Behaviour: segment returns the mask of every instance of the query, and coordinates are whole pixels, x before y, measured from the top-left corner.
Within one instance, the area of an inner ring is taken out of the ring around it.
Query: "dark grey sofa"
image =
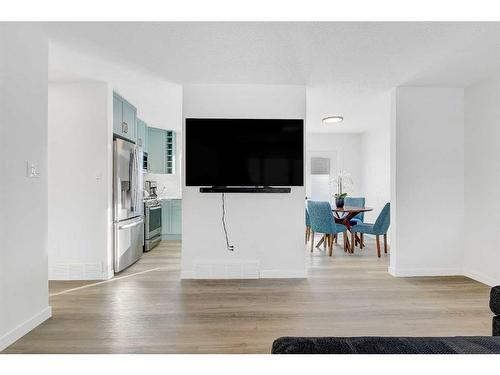
[[[280,337],[273,342],[272,349],[272,354],[500,354],[500,285],[491,289],[490,298],[490,309],[495,315],[492,321],[492,336],[450,337]]]
[[[490,307],[491,311],[495,314],[492,321],[492,335],[495,336],[500,336],[500,286],[496,286],[491,289],[490,296]]]

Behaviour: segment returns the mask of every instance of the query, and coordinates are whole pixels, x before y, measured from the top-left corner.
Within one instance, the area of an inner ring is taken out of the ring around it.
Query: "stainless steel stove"
[[[148,198],[144,198],[145,227],[145,240],[144,251],[147,252],[154,248],[160,243],[161,239],[162,216],[161,201],[154,197],[150,197]]]

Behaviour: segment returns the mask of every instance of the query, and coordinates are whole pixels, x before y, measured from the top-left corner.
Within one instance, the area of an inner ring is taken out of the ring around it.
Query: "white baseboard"
[[[467,277],[487,285],[491,287],[498,285],[500,285],[500,280],[496,280],[495,278],[488,276],[476,271],[468,269],[464,270],[464,275]]]
[[[52,310],[50,306],[47,307],[35,315],[12,330],[8,332],[0,338],[0,352],[6,348],[25,335],[52,316]]]
[[[293,270],[295,269],[292,269],[288,270],[261,270],[260,273],[260,278],[305,278],[307,277],[307,273],[305,269]]]
[[[307,274],[306,270],[260,270],[258,278],[262,279],[263,278],[306,278]],[[207,275],[203,277],[197,277],[196,272],[194,271],[181,271],[181,279],[253,279],[256,277],[231,277],[229,278],[222,275]]]
[[[404,269],[398,268],[396,271],[393,267],[389,267],[388,271],[392,276],[399,277],[421,277],[430,276],[428,277],[437,276],[463,276],[463,271],[459,268],[408,268]]]
[[[114,273],[109,271],[102,263],[57,263],[49,266],[49,280],[106,280],[114,276]]]
[[[112,269],[108,269],[106,273],[103,274],[103,278],[104,280],[108,280],[113,278],[115,274],[114,275],[114,270]]]
[[[181,271],[180,279],[196,279],[194,271]]]

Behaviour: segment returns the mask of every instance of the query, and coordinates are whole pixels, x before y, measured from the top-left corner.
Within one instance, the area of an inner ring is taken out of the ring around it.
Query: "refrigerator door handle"
[[[139,175],[139,163],[138,165],[139,158],[138,160],[139,156],[138,148],[136,146],[134,149],[134,167],[133,176],[134,180],[133,184],[134,188],[134,212],[137,212],[136,213],[140,211],[139,206]]]
[[[137,212],[137,187],[138,183],[136,173],[136,150],[135,145],[133,149],[132,149],[129,161],[129,173],[130,185],[129,189],[131,198],[131,209],[133,213]]]
[[[136,226],[143,223],[144,221],[144,219],[142,217],[141,219],[135,222],[129,224],[121,225],[118,228],[119,230],[126,229]]]

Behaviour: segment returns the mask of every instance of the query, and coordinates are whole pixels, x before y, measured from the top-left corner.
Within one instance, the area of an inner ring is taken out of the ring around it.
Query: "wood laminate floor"
[[[280,336],[329,336],[394,335],[417,336],[490,335],[491,314],[488,307],[489,287],[464,277],[394,278],[387,273],[389,256],[377,259],[373,240],[368,240],[366,248],[352,255],[344,253],[340,246],[335,247],[333,257],[328,257],[324,251],[316,250],[311,254],[305,247],[309,278],[305,279],[218,280],[209,281],[195,280],[180,281],[180,241],[166,241],[113,280],[96,284],[87,282],[50,282],[50,304],[53,309],[53,317],[6,349],[4,353],[269,353],[273,340]]]

